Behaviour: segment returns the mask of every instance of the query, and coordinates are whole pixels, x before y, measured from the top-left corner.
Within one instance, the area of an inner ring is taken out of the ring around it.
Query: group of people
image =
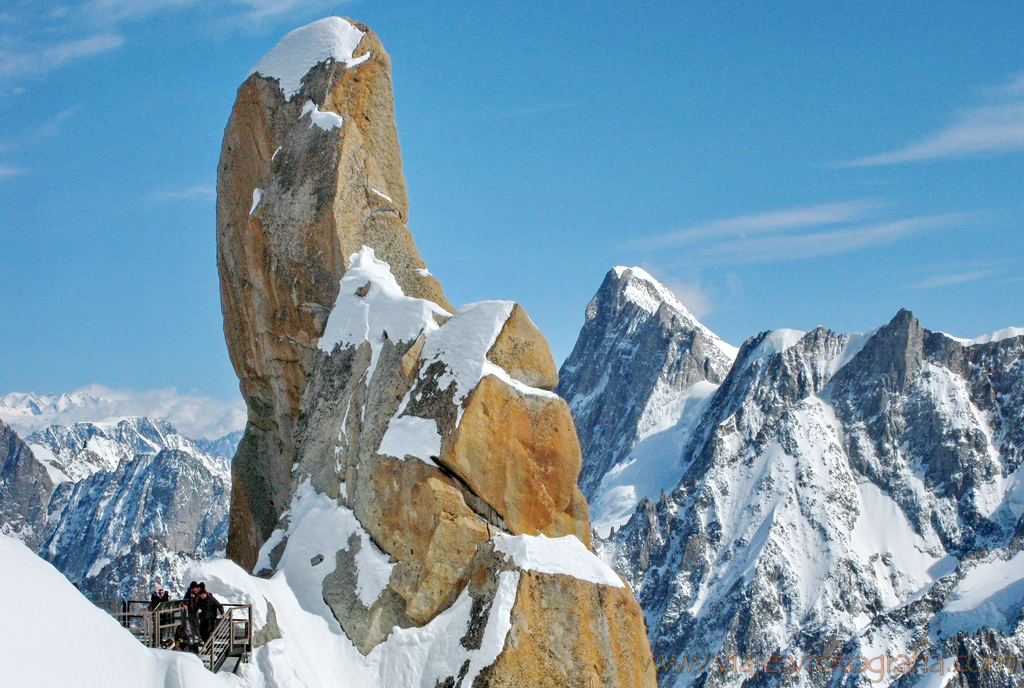
[[[224,612],[223,605],[206,588],[205,582],[191,581],[180,603],[181,613],[181,623],[177,626],[173,638],[168,641],[168,648],[192,652],[198,652],[200,646],[207,641]],[[154,583],[149,610],[155,613],[170,603],[169,592],[159,583]]]

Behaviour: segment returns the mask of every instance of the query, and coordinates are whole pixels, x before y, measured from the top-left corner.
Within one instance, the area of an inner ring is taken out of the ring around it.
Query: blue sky
[[[295,0],[93,0],[67,3],[5,0],[0,11],[0,264],[5,293],[0,343],[0,391],[62,392],[93,384],[136,390],[169,388],[226,400],[238,395],[223,339],[215,261],[213,188],[222,132],[237,88],[261,56],[287,31],[331,13],[363,20],[379,35],[393,58],[397,117],[412,207],[410,225],[422,254],[454,304],[499,297],[520,301],[548,337],[559,362],[571,351],[589,299],[613,264],[640,265],[667,283],[708,326],[734,345],[762,330],[782,327],[864,331],[886,323],[901,306],[911,309],[928,328],[968,338],[1024,322],[1024,212],[1024,7],[1004,2],[772,2],[648,3],[643,8],[612,2],[299,2]]]

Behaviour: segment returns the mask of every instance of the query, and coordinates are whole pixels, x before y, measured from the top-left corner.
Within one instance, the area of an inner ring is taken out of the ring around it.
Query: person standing
[[[208,640],[209,637],[216,625],[219,618],[224,612],[223,605],[210,593],[205,589],[205,585],[202,584],[198,596],[198,602],[199,624],[200,634],[204,642]]]
[[[176,632],[178,638],[179,646],[186,651],[197,652],[201,641],[199,617],[199,609],[200,605],[199,596],[201,589],[199,582],[191,581],[184,595],[181,603],[182,615],[182,621]]]
[[[153,582],[153,586],[150,603],[148,608],[150,612],[155,612],[161,604],[169,602],[169,592],[163,588],[159,580]]]

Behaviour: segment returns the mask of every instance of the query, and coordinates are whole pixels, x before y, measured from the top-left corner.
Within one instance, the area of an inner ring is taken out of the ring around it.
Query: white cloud
[[[0,179],[17,175],[22,174],[24,170],[20,168],[4,165],[0,165]]]
[[[151,192],[146,197],[154,201],[211,201],[216,199],[216,189],[214,185],[198,185],[181,189],[164,189]]]
[[[699,282],[681,282],[670,279],[661,283],[673,292],[680,301],[696,318],[700,319],[712,312],[714,308],[711,296],[703,290]]]
[[[121,47],[124,42],[124,38],[118,34],[106,33],[73,40],[60,42],[41,51],[41,55],[46,61],[48,67],[53,68],[61,66],[74,60],[99,54]]]
[[[631,247],[638,250],[675,248],[685,252],[688,261],[709,265],[720,265],[777,262],[856,252],[874,246],[882,245],[952,225],[965,217],[955,214],[867,221],[883,205],[870,201],[850,201],[786,209],[720,220],[677,230],[647,239]]]
[[[124,34],[131,36],[129,24],[156,17],[170,22],[172,12],[192,8],[202,9],[212,25],[232,24],[251,28],[254,22],[265,28],[284,23],[294,23],[310,17],[321,7],[323,11],[339,2],[323,0],[72,0],[57,7],[46,7],[47,3],[37,3],[23,0],[0,16],[0,26],[5,29],[0,39],[0,82],[15,81],[48,73],[68,63],[120,48],[125,42]]]
[[[172,388],[139,392],[114,389],[94,383],[66,395],[37,395],[30,393],[11,393],[0,399],[0,418],[24,436],[54,424],[69,425],[78,422],[111,423],[126,417],[141,416],[167,421],[187,437],[214,439],[243,428],[246,420],[245,406],[241,399],[227,401],[191,394],[183,394]]]
[[[49,72],[74,60],[92,56],[115,49],[123,45],[124,38],[114,33],[104,33],[95,35],[61,41],[45,46],[22,45],[14,50],[7,50],[0,52],[0,78],[13,79]]]
[[[915,289],[931,289],[965,283],[985,278],[995,274],[995,270],[977,270],[975,271],[964,272],[949,274],[937,275],[923,280],[912,285]]]
[[[874,166],[989,153],[1002,153],[1024,149],[1024,75],[1005,86],[987,90],[987,95],[992,102],[963,110],[948,127],[916,142],[890,152],[860,158],[845,164],[850,167]]]
[[[860,200],[791,208],[721,220],[685,228],[650,238],[643,243],[653,246],[682,246],[710,239],[793,230],[811,226],[831,225],[864,219],[873,211],[881,207],[879,202]]]

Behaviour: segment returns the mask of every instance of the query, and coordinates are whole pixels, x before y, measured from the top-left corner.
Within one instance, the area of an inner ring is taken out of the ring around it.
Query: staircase
[[[149,601],[133,600],[95,602],[97,606],[103,608],[147,647],[173,649],[175,632],[184,619],[180,599],[163,603],[154,611],[148,611]],[[252,612],[251,605],[224,604],[225,612],[205,642],[200,645],[197,653],[208,669],[215,673],[220,672],[230,658],[234,658],[233,671],[243,662],[247,660],[252,646]]]

